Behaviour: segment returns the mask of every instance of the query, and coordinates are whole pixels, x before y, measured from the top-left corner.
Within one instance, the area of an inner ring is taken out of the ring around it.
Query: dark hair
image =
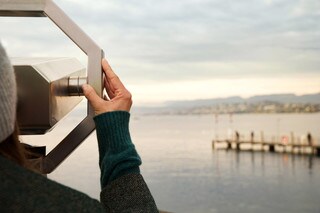
[[[27,160],[25,152],[25,150],[22,144],[20,144],[19,137],[19,130],[17,125],[15,125],[15,128],[13,133],[3,141],[0,144],[0,154],[8,159],[12,160],[13,161],[20,165],[25,167],[26,165]]]
[[[35,162],[31,163],[28,159],[34,158],[34,154],[30,152],[25,148],[24,144],[21,143],[19,139],[19,129],[17,124],[16,122],[15,128],[13,133],[3,141],[0,144],[0,155],[16,163],[21,166],[36,172],[40,172],[39,171],[35,166]]]

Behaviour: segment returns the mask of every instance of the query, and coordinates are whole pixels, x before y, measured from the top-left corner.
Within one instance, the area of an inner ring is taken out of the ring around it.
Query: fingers
[[[104,99],[100,98],[93,88],[90,85],[86,84],[82,86],[83,91],[85,96],[88,100],[94,109],[96,114],[100,114],[105,112],[116,111],[127,111],[129,112],[132,105],[132,97],[130,93],[124,86],[116,74],[112,70],[107,61],[104,58],[102,61],[102,66],[105,74],[104,83],[105,90],[103,94]],[[106,91],[110,99],[106,98]]]
[[[125,89],[124,85],[123,85],[118,76],[114,73],[112,69],[108,63],[106,59],[102,59],[102,66],[106,76],[106,78],[108,85],[107,92],[108,90],[114,93],[116,89],[117,90],[119,89],[121,90]]]
[[[113,75],[110,73],[112,73],[112,69],[106,60],[107,59],[102,59],[102,65],[104,73],[105,73],[104,78],[104,87],[107,93],[111,100],[112,99],[115,97],[115,90],[112,84],[110,84],[110,80],[109,75]],[[109,73],[111,74],[106,74]]]
[[[103,70],[107,76],[108,73],[111,73],[108,75],[113,75],[111,74],[115,75],[115,74],[105,58],[103,58],[102,61],[102,66]]]
[[[90,85],[86,84],[85,83],[82,87],[85,97],[87,98],[93,107],[93,108],[97,109],[103,104],[104,100],[99,97],[95,91]]]
[[[104,78],[104,82],[105,90],[106,91],[108,95],[111,99],[115,97],[114,89],[110,88],[111,86],[106,78]]]

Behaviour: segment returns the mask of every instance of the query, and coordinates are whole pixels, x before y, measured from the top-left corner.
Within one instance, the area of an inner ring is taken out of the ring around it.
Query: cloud
[[[227,97],[238,95],[246,98],[255,95],[270,94],[293,93],[298,95],[319,92],[320,84],[317,78],[311,78],[315,76],[297,77],[287,77],[283,76],[278,78],[261,78],[231,79],[220,78],[196,81],[183,81],[178,84],[174,82],[153,84],[146,84],[143,88],[138,84],[129,84],[128,87],[130,90],[135,91],[133,97],[135,105],[144,105],[149,103],[160,104],[167,100],[182,100],[205,99]],[[298,88],[303,88],[302,90]]]
[[[56,0],[57,4],[97,42],[105,51],[114,69],[123,77],[125,82],[142,84],[174,82],[213,80],[217,78],[224,79],[276,78],[286,76],[320,76],[320,63],[318,59],[320,52],[320,2],[316,0],[303,1],[299,0],[270,0],[258,1],[246,0],[242,1],[226,0],[164,0],[160,1],[150,0],[133,0],[129,1],[119,0],[96,0],[92,2],[85,0]],[[10,55],[52,55],[65,54],[85,58],[77,48],[65,36],[46,21],[38,21],[34,26],[32,18],[22,22],[17,19],[14,24],[7,20],[0,20],[0,34],[7,45]]]

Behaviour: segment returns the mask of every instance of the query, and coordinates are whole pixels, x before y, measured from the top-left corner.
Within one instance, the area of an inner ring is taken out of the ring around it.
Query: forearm
[[[99,153],[99,164],[101,171],[101,187],[104,188],[107,184],[121,176],[132,173],[135,174],[140,174],[139,165],[141,165],[141,160],[137,152],[133,143],[132,143],[129,131],[129,123],[130,113],[123,111],[116,111],[101,114],[95,117],[94,118],[96,125],[96,129],[98,141]]]
[[[105,76],[105,88],[108,95],[108,99],[102,99],[90,85],[82,85],[84,94],[98,115],[94,118],[96,125],[96,129],[99,147],[99,163],[101,171],[101,201],[107,212],[158,212],[153,198],[145,182],[140,174],[139,165],[141,165],[141,160],[132,143],[129,131],[129,113],[132,103],[131,93],[126,89],[118,77],[113,71],[105,59],[102,59],[102,65]]]
[[[158,212],[156,204],[143,178],[140,174],[139,165],[141,165],[141,160],[131,140],[129,129],[129,121],[130,115],[128,112],[120,111],[105,113],[95,116],[96,129],[100,156],[99,161],[101,172],[101,185],[102,189],[100,199],[107,212],[147,212],[154,213]]]

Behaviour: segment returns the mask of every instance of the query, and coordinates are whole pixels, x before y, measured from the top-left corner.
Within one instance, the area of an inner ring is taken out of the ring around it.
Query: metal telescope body
[[[75,59],[67,58],[13,58],[12,63],[15,69],[18,89],[18,115],[20,119],[22,133],[27,134],[42,134],[50,130],[54,125],[80,102],[82,93],[81,86],[84,82],[90,84],[101,97],[102,93],[102,83],[101,60],[104,54],[102,49],[87,35],[51,0],[0,0],[0,16],[25,17],[47,17],[75,43],[88,57],[87,70]],[[39,166],[40,171],[44,174],[50,173],[76,148],[86,139],[95,128],[95,125],[93,121],[94,111],[90,104],[87,102],[87,115],[57,146],[41,159]]]
[[[71,58],[10,58],[14,68],[17,84],[18,97],[17,116],[20,132],[20,134],[29,135],[40,134],[44,134],[49,131],[80,102],[84,98],[80,96],[82,91],[81,87],[86,81],[86,73],[85,67],[75,59]]]

